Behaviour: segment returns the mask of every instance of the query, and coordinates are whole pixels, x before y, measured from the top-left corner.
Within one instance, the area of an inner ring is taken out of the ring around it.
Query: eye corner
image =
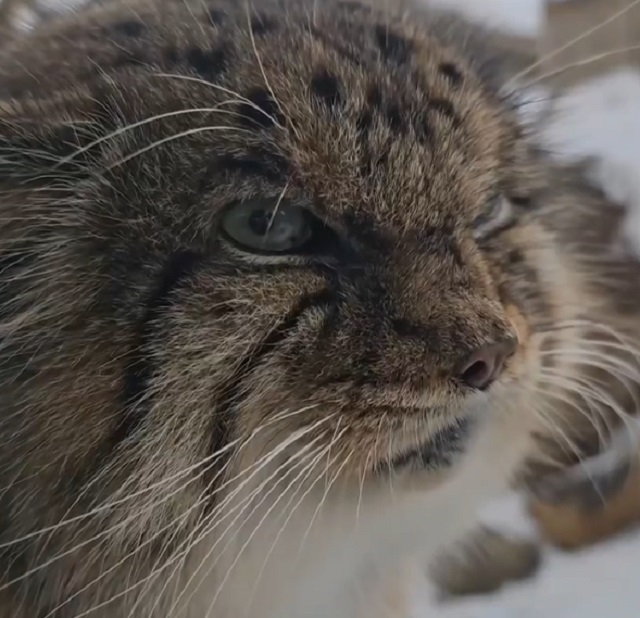
[[[513,220],[513,202],[504,193],[499,193],[490,199],[483,210],[474,220],[472,224],[472,232],[475,239],[479,240],[484,238],[493,233],[505,228]]]

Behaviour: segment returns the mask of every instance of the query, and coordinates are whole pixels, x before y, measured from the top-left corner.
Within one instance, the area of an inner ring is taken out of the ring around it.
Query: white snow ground
[[[595,548],[573,554],[565,554],[549,550],[538,576],[526,583],[509,586],[497,594],[444,606],[436,605],[422,582],[416,584],[412,618],[574,618],[638,618],[640,614],[640,530],[631,532]],[[612,197],[629,205],[629,216],[626,233],[640,253],[640,72],[631,68],[622,68],[619,72],[590,81],[571,91],[557,103],[553,121],[544,134],[545,141],[561,159],[574,160],[589,156],[599,157],[594,175]],[[541,23],[540,0],[431,0],[441,5],[463,9],[469,15],[519,34],[534,34]],[[510,503],[508,508],[498,508],[499,520],[507,522],[509,526],[527,526],[526,518]],[[612,12],[618,8],[618,3],[612,2]]]

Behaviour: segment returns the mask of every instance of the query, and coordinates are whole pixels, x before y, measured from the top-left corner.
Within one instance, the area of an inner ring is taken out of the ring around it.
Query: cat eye
[[[242,250],[270,254],[291,254],[303,251],[312,239],[318,221],[305,209],[282,199],[259,199],[240,202],[232,206],[225,212],[221,224],[223,232]]]
[[[482,238],[493,232],[498,230],[504,227],[511,221],[513,212],[511,203],[505,196],[498,196],[489,202],[485,210],[473,221],[473,234],[476,239]]]

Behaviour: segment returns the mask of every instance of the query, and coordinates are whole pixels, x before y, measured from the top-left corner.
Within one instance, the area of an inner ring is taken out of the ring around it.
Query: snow
[[[633,531],[593,548],[575,553],[562,553],[549,550],[538,575],[527,583],[508,586],[502,591],[493,595],[440,606],[432,600],[432,591],[417,579],[414,583],[413,613],[410,618],[527,618],[603,618],[609,616],[620,618],[637,618],[640,612],[640,533]],[[518,509],[509,508],[506,513],[507,529],[514,527],[530,529],[531,525]]]
[[[637,618],[640,614],[640,531],[631,531],[596,547],[574,553],[562,553],[548,549],[538,575],[528,582],[509,586],[496,594],[445,605],[435,604],[430,589],[417,579],[413,584],[412,618],[599,618],[611,616],[618,618]],[[573,161],[588,156],[597,157],[593,174],[611,197],[629,205],[627,236],[640,253],[640,72],[624,67],[615,73],[592,80],[573,89],[555,103],[551,122],[542,137],[557,158]],[[441,5],[460,7],[470,16],[520,34],[533,34],[542,22],[539,0],[431,0]],[[489,519],[501,529],[518,530],[530,535],[532,527],[514,497],[497,507]]]
[[[539,29],[543,19],[542,3],[537,0],[428,0],[429,4],[437,5],[449,9],[461,10],[476,21],[502,29],[518,35],[527,36],[534,36]]]

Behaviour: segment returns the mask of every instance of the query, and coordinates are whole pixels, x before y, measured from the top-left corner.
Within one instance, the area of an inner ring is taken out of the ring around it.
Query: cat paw
[[[560,473],[538,481],[530,486],[530,499],[529,510],[536,521],[543,538],[551,544],[563,549],[575,549],[593,544],[617,533],[640,521],[640,453],[635,442],[619,440],[612,447],[600,455]]]
[[[527,579],[536,573],[541,561],[540,549],[537,543],[527,540],[522,540],[507,536],[488,527],[482,526],[437,559],[431,566],[431,578],[442,600],[453,597],[484,594],[496,591],[507,583]]]

